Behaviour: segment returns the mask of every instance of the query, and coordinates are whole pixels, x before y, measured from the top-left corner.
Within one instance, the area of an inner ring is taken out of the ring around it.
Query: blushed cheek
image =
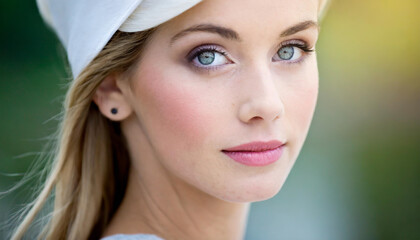
[[[175,74],[162,74],[157,70],[152,70],[147,73],[142,74],[142,79],[136,87],[136,93],[139,103],[139,111],[142,117],[142,121],[145,128],[145,132],[153,138],[158,140],[170,148],[172,144],[177,144],[179,149],[194,145],[205,137],[205,126],[208,124],[205,109],[200,100],[200,92],[194,88],[194,84],[184,84],[188,81]],[[182,84],[176,84],[184,81]]]
[[[315,81],[299,90],[296,90],[296,95],[295,93],[294,98],[290,104],[294,104],[294,108],[288,108],[293,110],[291,115],[293,118],[292,120],[294,123],[296,130],[299,134],[298,138],[302,138],[302,142],[306,137],[306,135],[309,129],[310,124],[313,117],[314,112],[317,100],[318,92],[318,82],[317,79],[315,83]]]
[[[302,97],[301,101],[302,101],[301,105],[302,105],[300,116],[301,115],[303,119],[303,124],[305,128],[309,128],[314,112],[317,100],[318,93],[318,89],[315,85],[312,89],[308,89]]]
[[[316,58],[313,58],[313,63],[308,65],[308,70],[303,72],[301,79],[306,79],[300,83],[302,84],[296,86],[296,97],[295,101],[298,106],[295,108],[296,112],[296,116],[299,124],[299,128],[307,132],[312,119],[315,107],[317,101],[319,84],[318,73],[317,67]]]
[[[285,116],[287,119],[287,125],[290,126],[289,132],[297,145],[296,146],[296,150],[300,149],[306,137],[314,112],[318,94],[318,78],[316,68],[316,64],[312,64],[309,69],[294,77],[294,81],[288,87],[284,92]]]

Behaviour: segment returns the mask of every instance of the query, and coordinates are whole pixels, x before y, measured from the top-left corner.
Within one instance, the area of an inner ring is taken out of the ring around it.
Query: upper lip
[[[223,151],[230,152],[237,152],[241,151],[254,152],[264,151],[276,149],[280,147],[286,143],[276,140],[272,140],[266,142],[262,141],[258,141],[247,143],[230,148],[221,150]]]

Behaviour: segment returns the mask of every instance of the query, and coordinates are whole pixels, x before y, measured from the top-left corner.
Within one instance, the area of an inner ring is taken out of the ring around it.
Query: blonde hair
[[[141,51],[154,29],[132,33],[116,32],[107,45],[71,85],[66,96],[64,107],[64,114],[58,138],[59,139],[52,170],[41,192],[33,203],[31,208],[13,235],[11,239],[22,239],[52,193],[55,193],[54,208],[48,224],[39,235],[39,238],[54,239],[98,239],[122,200],[126,186],[129,166],[129,158],[118,123],[112,122],[104,117],[92,101],[95,91],[103,79],[113,72],[126,73],[130,68],[140,57]]]
[[[129,158],[125,142],[120,130],[119,123],[110,121],[101,114],[97,107],[92,101],[93,95],[103,79],[112,73],[129,73],[130,68],[140,59],[141,51],[156,28],[141,32],[129,33],[117,31],[105,47],[98,55],[73,82],[67,93],[64,106],[64,114],[58,135],[58,141],[54,156],[52,169],[41,192],[31,205],[27,205],[31,207],[11,238],[15,240],[22,239],[52,194],[54,195],[54,208],[48,223],[40,234],[38,238],[53,239],[98,239],[109,222],[123,198],[127,182],[129,166]],[[319,0],[319,16],[322,17],[328,4],[329,0]]]
[[[319,21],[321,21],[325,15],[325,14],[327,11],[332,1],[328,0],[321,0],[319,1],[318,10],[318,17]]]

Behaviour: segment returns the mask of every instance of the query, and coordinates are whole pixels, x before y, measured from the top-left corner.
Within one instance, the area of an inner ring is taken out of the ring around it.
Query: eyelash
[[[206,67],[202,65],[199,66],[192,62],[196,58],[201,54],[205,52],[216,52],[222,55],[232,62],[227,53],[223,48],[217,45],[211,44],[204,44],[195,48],[188,53],[186,57],[189,63],[199,70],[205,70],[209,71],[214,70],[223,66],[221,65]],[[282,62],[286,64],[291,64],[302,63],[308,56],[310,54],[316,50],[309,47],[305,41],[297,40],[290,40],[280,44],[280,45],[277,49],[276,54],[281,48],[288,47],[296,47],[303,51],[303,55],[299,59],[295,61],[283,60],[275,61],[278,62]]]
[[[290,40],[279,44],[281,45],[277,48],[276,55],[281,48],[288,47],[296,47],[303,51],[303,53],[302,57],[295,61],[284,60],[280,60],[280,62],[284,62],[285,64],[289,64],[302,63],[308,56],[310,54],[316,51],[315,50],[315,49],[308,46],[308,45],[305,41],[299,40]]]
[[[205,52],[216,52],[222,55],[227,58],[230,62],[232,62],[229,57],[226,51],[221,47],[217,45],[211,44],[204,44],[197,47],[190,51],[187,55],[187,59],[189,63],[199,70],[207,70],[209,71],[214,70],[220,67],[221,67],[221,65],[215,66],[206,67],[202,66],[197,66],[197,65],[193,63],[193,60],[199,56],[201,54]]]

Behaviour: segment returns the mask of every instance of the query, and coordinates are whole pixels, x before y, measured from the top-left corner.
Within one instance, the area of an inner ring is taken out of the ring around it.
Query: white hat
[[[178,15],[192,7],[202,0],[37,0],[38,7],[43,18],[55,31],[66,49],[74,78],[76,78],[85,67],[91,62],[107,43],[117,30],[128,32],[142,31],[156,26]]]

